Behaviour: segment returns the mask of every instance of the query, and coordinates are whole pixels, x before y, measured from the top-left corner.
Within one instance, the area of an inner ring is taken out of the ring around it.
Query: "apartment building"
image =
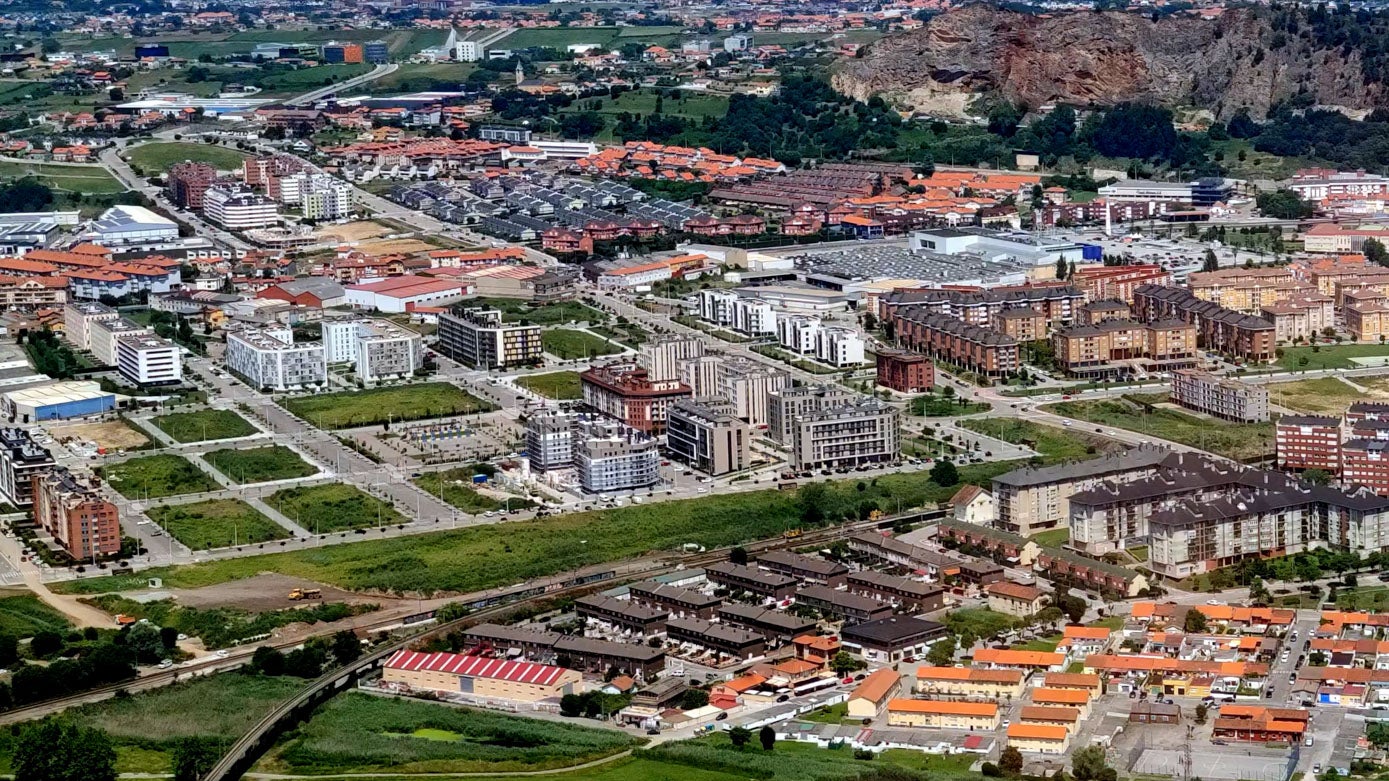
[[[934,386],[934,364],[930,359],[923,355],[903,350],[880,349],[875,352],[876,370],[876,384],[901,393],[911,394],[929,392]]]
[[[991,484],[997,507],[997,519],[995,524],[999,529],[1026,537],[1066,525],[1070,516],[1069,499],[1073,493],[1091,488],[1106,479],[1135,479],[1152,475],[1169,455],[1169,451],[1156,448],[1141,447],[1118,454],[1112,454],[1084,462],[1035,468],[1023,467],[995,477]]]
[[[1198,345],[1205,349],[1224,353],[1240,359],[1255,362],[1265,362],[1273,360],[1276,342],[1274,325],[1266,320],[1223,307],[1216,303],[1200,299],[1184,288],[1144,285],[1134,290],[1134,316],[1141,321],[1148,322],[1175,318],[1196,326]]]
[[[913,308],[929,314],[941,314],[975,326],[988,327],[1000,312],[1010,309],[1031,309],[1044,314],[1047,330],[1073,324],[1076,310],[1086,299],[1085,293],[1075,286],[1059,282],[985,288],[970,288],[895,290],[879,300],[880,319],[890,319],[895,310]]]
[[[354,212],[353,186],[347,182],[327,174],[301,171],[274,178],[274,187],[267,187],[269,195],[284,204],[298,207],[303,218],[315,220],[333,220],[348,216]]]
[[[321,326],[325,360],[330,364],[349,364],[361,381],[368,382],[409,377],[423,367],[424,350],[423,339],[419,333],[383,319],[324,321]]]
[[[680,399],[669,408],[667,424],[667,448],[673,458],[702,472],[716,476],[744,470],[750,466],[751,450],[751,430],[748,424],[736,415],[736,405],[720,397],[696,399]]]
[[[204,197],[207,190],[218,181],[218,171],[213,167],[204,163],[186,161],[171,166],[165,174],[165,189],[171,201],[182,208],[200,212],[204,207]]]
[[[1279,468],[1290,470],[1322,469],[1334,475],[1341,474],[1341,447],[1342,429],[1340,419],[1335,417],[1303,415],[1284,415],[1276,422],[1275,433],[1276,464]]]
[[[733,358],[720,355],[706,355],[685,360],[680,363],[678,380],[691,388],[692,395],[699,397],[718,395],[720,391],[719,378],[722,366]]]
[[[1263,308],[1301,294],[1313,294],[1317,292],[1315,284],[1295,277],[1291,267],[1230,268],[1189,274],[1187,286],[1195,297],[1215,303],[1224,308],[1255,315]]]
[[[1321,334],[1323,329],[1335,326],[1335,310],[1333,297],[1316,292],[1307,292],[1287,298],[1276,303],[1263,306],[1258,314],[1275,326],[1275,340],[1282,342],[1292,342],[1311,338]]]
[[[914,727],[991,732],[999,727],[1000,720],[998,704],[993,702],[975,702],[952,700],[929,700],[898,698],[889,701],[887,707],[887,725],[894,727]]]
[[[995,315],[989,327],[1020,342],[1030,342],[1046,339],[1048,332],[1046,316],[1042,312],[1029,308],[1015,308],[1002,311]]]
[[[1266,386],[1252,385],[1233,379],[1224,378],[1204,371],[1180,370],[1173,373],[1171,384],[1171,400],[1182,406],[1224,420],[1239,422],[1262,422],[1270,419],[1268,390]]]
[[[76,561],[89,562],[119,554],[121,547],[121,533],[117,506],[104,499],[98,491],[99,482],[95,477],[79,478],[63,467],[56,467],[31,475],[34,521]]]
[[[898,346],[934,357],[989,378],[1003,378],[1015,374],[1020,367],[1019,344],[1015,338],[984,327],[973,325],[948,315],[931,313],[923,309],[909,307],[893,311]]]
[[[1351,438],[1342,442],[1339,449],[1341,466],[1340,476],[1345,484],[1364,486],[1382,496],[1389,496],[1389,441],[1383,439]]]
[[[228,230],[244,230],[271,226],[279,223],[278,206],[274,201],[255,192],[245,185],[234,183],[219,183],[207,188],[203,195],[203,213],[211,221]]]
[[[851,328],[829,326],[821,328],[816,337],[815,356],[820,362],[839,368],[858,366],[865,362],[865,343],[863,338],[858,332]]]
[[[1343,313],[1346,329],[1355,335],[1356,340],[1369,343],[1375,342],[1389,335],[1389,304],[1381,297],[1377,297],[1373,300],[1364,301],[1344,307]]]
[[[802,315],[780,317],[777,322],[777,334],[778,342],[783,348],[802,355],[814,353],[819,335],[823,328],[823,324],[819,318]]]
[[[64,338],[79,350],[92,350],[92,326],[97,322],[118,320],[120,316],[116,310],[101,303],[87,301],[67,303],[64,309]]]
[[[1292,489],[1277,492],[1233,491],[1228,495],[1202,501],[1184,500],[1156,511],[1150,517],[1149,567],[1157,574],[1177,579],[1236,564],[1243,559],[1292,555],[1311,549],[1321,538],[1319,523],[1321,492]],[[1389,500],[1382,509],[1379,515],[1389,514]]]
[[[29,507],[33,502],[33,490],[32,478],[54,467],[56,463],[49,451],[34,442],[28,430],[17,428],[0,428],[0,491],[5,502],[16,508]]]
[[[776,334],[777,315],[769,303],[743,297],[734,292],[722,290],[701,290],[699,296],[699,313],[701,318],[707,322],[753,336]]]
[[[826,408],[841,406],[854,400],[858,395],[838,385],[823,385],[787,386],[768,393],[768,435],[783,446],[791,446],[795,438],[797,421],[804,415]]]
[[[541,326],[504,323],[501,311],[488,309],[460,307],[438,315],[437,348],[440,353],[453,360],[475,369],[496,370],[537,364],[543,357],[542,332]]]
[[[1096,325],[1111,320],[1133,320],[1131,305],[1125,300],[1111,299],[1094,300],[1077,309],[1076,319],[1077,325]]]
[[[675,402],[692,397],[690,389],[676,380],[652,381],[647,370],[631,362],[617,362],[590,368],[580,374],[584,404],[643,433],[658,434],[665,431],[670,408]]]
[[[543,410],[529,416],[526,425],[526,452],[532,470],[541,474],[549,472],[573,467],[574,431],[577,413],[554,410]]]
[[[880,600],[910,612],[925,613],[938,610],[945,606],[944,587],[909,578],[890,575],[870,569],[847,574],[846,580],[847,586],[850,592]]]
[[[639,365],[647,370],[649,378],[654,381],[681,381],[681,367],[684,362],[700,358],[705,355],[705,341],[699,337],[678,335],[662,335],[644,343],[639,347],[637,360]],[[710,395],[706,392],[698,395]]]
[[[1024,691],[1024,671],[1020,669],[992,669],[961,667],[936,667],[922,666],[917,668],[916,692],[958,698],[998,700],[1003,699],[1020,699]]]
[[[91,352],[101,366],[115,366],[117,362],[116,346],[121,337],[153,336],[152,328],[138,324],[124,317],[113,319],[102,319],[89,322],[87,335]]]
[[[1075,326],[1058,331],[1052,336],[1056,363],[1069,375],[1090,378],[1121,376],[1139,371],[1162,372],[1194,365],[1198,359],[1195,327],[1176,318],[1142,324],[1127,320],[1109,319],[1093,325]]]
[[[326,366],[322,343],[295,344],[292,330],[284,325],[227,333],[224,359],[225,366],[254,388],[266,388],[279,391],[326,385]]]
[[[732,356],[719,360],[716,365],[714,394],[729,400],[734,404],[734,414],[754,428],[768,424],[770,396],[772,392],[788,387],[793,383],[789,374],[747,358]]]
[[[1173,279],[1170,271],[1157,264],[1134,264],[1119,266],[1091,265],[1079,266],[1070,282],[1082,291],[1087,302],[1109,301],[1128,302],[1132,300],[1134,290],[1142,284],[1170,285]]]
[[[898,460],[901,445],[900,412],[896,407],[874,399],[869,398],[804,413],[796,419],[792,435],[792,466],[798,470],[833,468],[871,463],[884,463]]]
[[[588,493],[600,493],[649,487],[660,482],[659,470],[660,458],[658,441],[647,434],[617,422],[588,417],[576,420],[574,438],[574,463],[581,487]]]
[[[181,348],[172,342],[156,336],[146,335],[129,335],[116,338],[116,367],[124,378],[138,386],[178,384],[182,381]]]

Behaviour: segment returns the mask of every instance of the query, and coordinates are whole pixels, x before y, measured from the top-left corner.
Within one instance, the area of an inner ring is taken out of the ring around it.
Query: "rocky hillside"
[[[1366,77],[1358,49],[1329,45],[1307,25],[1289,24],[1275,31],[1271,14],[1249,9],[1230,9],[1213,22],[1179,14],[1156,21],[1134,13],[1085,11],[1038,17],[975,3],[935,17],[923,29],[884,38],[869,46],[860,57],[839,62],[832,77],[835,88],[862,100],[878,93],[904,106],[937,113],[961,114],[978,94],[995,93],[1033,107],[1055,101],[1081,106],[1136,101],[1205,108],[1225,119],[1244,107],[1255,117],[1263,117],[1271,106],[1303,92],[1302,102],[1362,111],[1382,104],[1385,94],[1383,84]]]

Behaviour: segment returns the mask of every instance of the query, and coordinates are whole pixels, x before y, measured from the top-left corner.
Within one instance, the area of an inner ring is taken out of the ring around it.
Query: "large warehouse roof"
[[[416,671],[444,672],[465,677],[488,678],[539,685],[551,685],[565,672],[565,668],[548,665],[442,652],[434,653],[422,653],[410,651],[399,651],[390,658],[386,664],[388,668]]]

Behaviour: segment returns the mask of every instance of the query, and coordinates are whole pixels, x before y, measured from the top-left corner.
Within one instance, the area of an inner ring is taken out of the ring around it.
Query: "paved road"
[[[152,199],[155,203],[189,224],[198,235],[211,238],[224,245],[240,251],[249,251],[254,247],[236,236],[211,224],[194,213],[182,210],[166,198],[162,189],[152,185],[145,179],[137,174],[121,156],[124,146],[119,144],[101,151],[99,158],[104,166],[123,184],[129,189],[143,193]]]
[[[309,105],[323,97],[347,91],[383,77],[399,69],[399,65],[393,63],[377,65],[372,71],[345,81],[326,86],[300,95],[286,102],[287,105],[294,106]]]

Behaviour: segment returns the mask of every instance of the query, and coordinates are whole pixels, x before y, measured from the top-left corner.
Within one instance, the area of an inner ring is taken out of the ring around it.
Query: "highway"
[[[372,71],[339,83],[332,84],[300,95],[286,102],[290,106],[297,106],[310,105],[319,99],[347,91],[385,76],[399,69],[399,65],[394,63],[378,64]]]

